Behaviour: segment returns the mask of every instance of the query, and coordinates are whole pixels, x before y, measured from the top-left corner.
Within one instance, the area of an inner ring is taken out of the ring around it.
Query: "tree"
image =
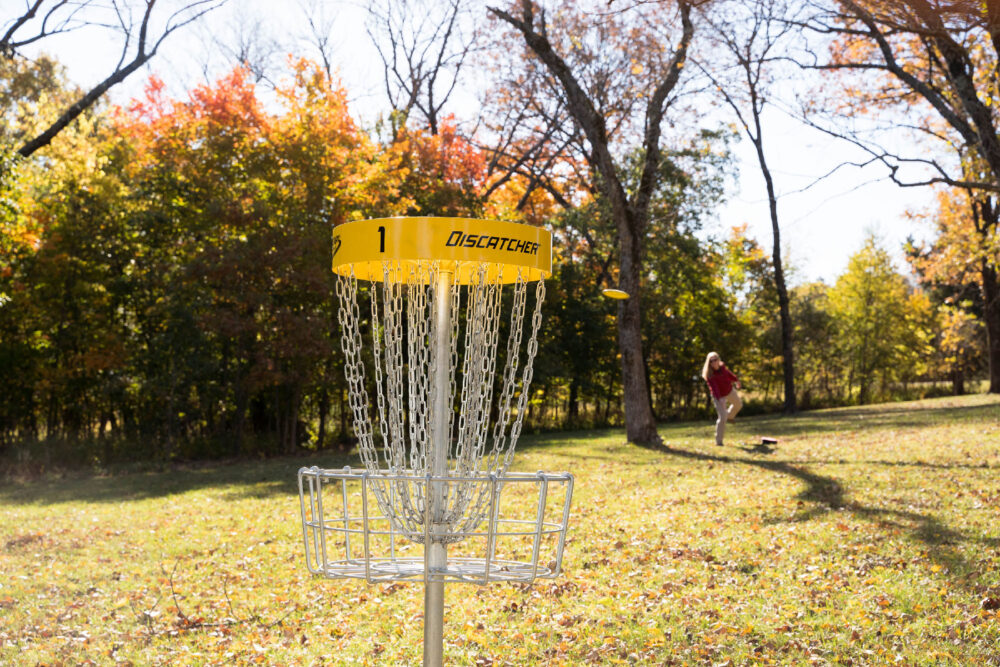
[[[888,149],[851,130],[828,130],[846,137],[887,168],[891,179],[905,187],[939,183],[965,188],[972,192],[981,228],[987,232],[996,228],[1000,210],[997,194],[1000,190],[1000,123],[997,100],[997,85],[1000,69],[1000,5],[994,2],[953,2],[949,0],[902,0],[890,3],[871,0],[815,0],[809,4],[814,14],[800,25],[827,38],[831,57],[804,64],[830,72],[846,73],[841,104],[837,105],[838,114],[845,119],[870,113],[896,111],[911,119],[900,123],[922,137],[945,144],[948,152],[943,160],[936,153],[909,155]],[[987,296],[984,313],[988,339],[990,392],[1000,392],[1000,275],[987,264],[982,281]],[[958,153],[958,161],[947,158],[954,148]],[[914,165],[924,168],[914,173]]]
[[[274,86],[273,78],[281,68],[281,62],[287,53],[272,34],[268,33],[268,27],[273,23],[270,19],[239,12],[233,16],[225,34],[204,25],[203,31],[206,47],[209,53],[220,55],[227,67],[240,66],[247,68],[252,74],[254,81],[258,83],[265,82]],[[207,55],[202,65],[203,74],[208,81],[209,75],[211,56]]]
[[[995,315],[1000,309],[1000,230],[996,198],[981,191],[954,188],[939,191],[937,210],[917,218],[931,218],[938,236],[929,244],[911,245],[908,259],[925,283],[946,292],[945,304],[969,304],[965,312],[973,312],[982,318],[985,324],[990,391],[994,391],[1000,360],[1000,352],[995,347],[1000,344],[1000,324]],[[959,348],[968,349],[968,343],[957,343],[968,333],[974,330],[950,308],[944,316],[956,363],[965,368],[970,364],[966,354],[960,354]],[[961,381],[956,379],[956,390],[961,389]],[[968,285],[975,285],[975,290],[967,290]]]
[[[0,442],[42,436],[48,452],[105,460],[120,456],[199,458],[250,453],[286,453],[305,443],[325,445],[332,415],[340,406],[342,444],[347,444],[345,402],[333,275],[329,268],[329,226],[350,220],[432,210],[457,215],[479,215],[489,203],[483,197],[486,155],[459,135],[450,119],[442,117],[438,134],[407,128],[394,144],[380,145],[350,117],[345,91],[329,79],[324,67],[297,60],[265,106],[250,72],[243,67],[179,100],[166,95],[162,81],[151,79],[142,97],[62,133],[46,152],[45,170],[23,160],[18,193],[0,189],[0,216],[35,221],[40,232],[31,242],[32,251],[17,252],[0,270],[0,385]],[[518,195],[501,186],[493,194],[506,202]],[[118,450],[118,443],[139,441],[144,447]]]
[[[0,270],[7,269],[18,254],[36,249],[43,232],[39,218],[21,213],[23,201],[35,187],[44,187],[46,181],[61,179],[64,173],[54,174],[54,169],[63,172],[68,168],[62,157],[86,161],[92,156],[86,146],[95,128],[100,105],[92,107],[78,117],[76,125],[61,133],[62,145],[51,147],[45,163],[26,161],[17,151],[17,147],[46,129],[82,92],[68,81],[64,67],[52,58],[43,55],[34,59],[18,58],[0,58],[0,152],[3,156],[0,172],[0,189],[3,193],[5,215],[0,215]]]
[[[28,0],[20,14],[9,18],[2,26],[3,34],[0,38],[0,58],[8,59],[21,58],[20,50],[55,34],[88,28],[104,28],[117,35],[121,41],[121,56],[110,74],[88,91],[84,92],[44,129],[23,143],[17,152],[26,158],[49,144],[56,135],[71,123],[113,86],[123,81],[153,58],[167,37],[177,30],[195,21],[222,4],[226,0],[189,0],[168,15],[158,30],[154,27],[161,19],[156,9],[159,0],[142,0],[133,4],[126,2],[115,2],[106,5],[95,0],[81,0],[77,2],[62,0]]]
[[[910,381],[919,371],[918,360],[928,358],[930,350],[920,330],[930,303],[920,294],[912,295],[904,279],[895,269],[890,257],[873,236],[869,236],[861,249],[850,258],[847,268],[829,291],[830,309],[838,324],[838,349],[849,362],[848,395],[852,395],[855,386],[860,404],[870,403],[875,395],[875,383],[880,377],[883,396],[892,381]]]
[[[676,3],[681,29],[675,48],[669,49],[649,34],[642,34],[640,27],[602,16],[596,25],[568,25],[567,17],[578,9],[568,5],[561,8],[561,25],[548,23],[545,11],[537,13],[531,0],[521,0],[518,12],[491,7],[489,11],[518,32],[532,55],[543,66],[550,84],[548,89],[566,109],[587,144],[585,154],[614,222],[619,246],[619,284],[631,296],[618,306],[618,335],[621,354],[627,437],[631,442],[659,443],[646,375],[642,331],[642,297],[643,247],[649,220],[649,209],[660,168],[662,124],[681,75],[694,32],[691,4],[685,0]],[[629,194],[624,185],[623,165],[616,159],[613,140],[627,134],[628,111],[640,107],[639,98],[645,100],[640,145],[641,158],[636,188]],[[616,79],[627,78],[630,71],[635,79],[625,83],[625,90],[615,88]],[[634,48],[624,48],[627,40],[642,43]],[[627,94],[627,99],[610,97],[619,93]]]
[[[400,186],[400,195],[407,204],[407,215],[457,216],[480,217],[485,207],[486,155],[461,134],[453,117],[447,116],[438,121],[437,130],[400,128],[388,150],[398,155],[400,169],[405,173]]]
[[[733,227],[721,244],[720,279],[731,302],[732,319],[728,327],[739,333],[739,343],[729,350],[718,349],[738,370],[740,377],[767,401],[773,388],[777,395],[782,376],[782,358],[780,354],[780,321],[776,322],[774,315],[777,304],[773,265],[759,243],[747,234],[746,224]]]
[[[697,415],[704,407],[704,382],[700,379],[693,381],[708,350],[718,350],[737,365],[754,355],[737,343],[751,339],[736,312],[736,301],[726,287],[724,276],[726,265],[725,245],[712,238],[702,239],[706,219],[711,218],[726,195],[726,187],[735,169],[729,147],[736,136],[732,131],[703,131],[689,141],[664,151],[657,187],[651,202],[649,227],[647,232],[645,270],[648,277],[644,293],[645,311],[651,315],[643,320],[644,342],[648,345],[647,366],[655,413],[661,418]],[[626,187],[633,189],[635,181],[629,180]]]
[[[614,329],[612,307],[593,288],[593,267],[585,262],[568,257],[554,267],[553,276],[547,280],[538,356],[535,361],[532,388],[546,396],[554,394],[560,389],[565,390],[566,404],[564,427],[577,428],[585,425],[608,424],[611,417],[609,408],[620,386],[616,383]],[[591,403],[594,408],[591,418],[586,418],[581,405]],[[574,215],[568,210],[565,215]]]
[[[781,351],[783,363],[784,413],[794,413],[797,409],[794,377],[793,327],[781,254],[781,242],[777,198],[773,177],[765,155],[765,143],[761,117],[774,82],[771,71],[782,58],[782,43],[791,31],[791,25],[784,19],[787,9],[783,0],[756,0],[751,3],[737,3],[723,6],[713,5],[704,11],[706,23],[712,27],[713,42],[721,48],[712,50],[712,64],[700,64],[700,68],[712,81],[718,93],[735,115],[744,133],[753,145],[766,189],[772,233],[772,264],[779,311]],[[720,68],[720,53],[733,62]]]
[[[982,333],[982,323],[965,309],[942,304],[938,309],[938,329],[934,347],[939,365],[938,372],[947,376],[952,382],[953,395],[963,395],[966,391],[966,379],[972,374],[982,369],[981,362],[983,356]]]
[[[301,439],[300,415],[307,388],[314,385],[311,377],[337,349],[333,316],[333,277],[329,270],[329,232],[331,223],[401,211],[402,203],[392,203],[403,171],[392,167],[350,117],[343,88],[332,87],[323,70],[302,60],[294,65],[291,82],[275,89],[283,114],[267,113],[242,68],[212,86],[199,86],[185,102],[167,99],[155,81],[145,97],[119,116],[118,132],[128,139],[126,168],[136,197],[137,216],[175,239],[155,261],[164,263],[155,273],[168,277],[139,311],[151,310],[171,324],[165,332],[150,321],[148,351],[194,344],[194,349],[162,357],[150,392],[167,392],[158,403],[164,405],[198,396],[196,404],[180,412],[231,438],[238,451],[249,433],[274,433],[281,451],[291,451]],[[211,372],[176,368],[190,358],[201,358]]]
[[[798,382],[802,407],[809,408],[826,403],[843,403],[845,398],[841,389],[847,366],[832,342],[840,339],[839,322],[831,312],[828,294],[829,288],[823,281],[797,286],[793,291],[791,302],[796,330],[795,334]]]
[[[386,93],[393,112],[393,135],[406,123],[414,108],[420,112],[430,133],[437,134],[443,111],[460,79],[460,75],[472,48],[472,37],[467,34],[467,10],[463,0],[432,1],[424,0],[379,0],[369,3],[369,34],[382,60]]]

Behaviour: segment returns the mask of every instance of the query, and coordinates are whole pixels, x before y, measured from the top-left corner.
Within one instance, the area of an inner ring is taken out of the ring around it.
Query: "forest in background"
[[[710,222],[735,181],[732,147],[752,122],[673,123],[663,143],[650,143],[647,102],[656,96],[654,71],[682,71],[674,109],[706,105],[705,81],[725,85],[736,110],[742,98],[686,46],[730,34],[720,22],[735,3],[664,3],[636,6],[638,14],[574,12],[572,2],[540,19],[511,3],[524,43],[495,11],[486,43],[459,48],[466,71],[476,66],[494,77],[475,127],[455,117],[413,69],[376,122],[361,122],[329,62],[288,56],[279,78],[260,78],[249,60],[180,97],[171,97],[157,78],[148,78],[143,95],[123,104],[93,103],[39,150],[22,150],[82,95],[52,57],[25,58],[9,47],[0,55],[0,118],[3,124],[0,226],[0,460],[51,465],[283,454],[352,445],[330,255],[331,228],[345,221],[400,215],[463,216],[507,219],[544,226],[554,232],[554,274],[548,281],[526,428],[567,429],[624,424],[628,411],[621,356],[621,307],[601,296],[601,288],[621,284],[622,221],[585,115],[574,115],[572,87],[540,66],[530,35],[542,35],[563,49],[602,119],[621,193],[645,195],[640,226],[641,366],[649,408],[657,421],[709,416],[711,409],[700,373],[705,354],[716,349],[744,381],[753,411],[788,409],[788,348],[794,351],[794,406],[805,408],[894,400],[992,386],[987,313],[992,306],[982,276],[996,277],[998,238],[991,192],[940,181],[937,209],[920,213],[938,229],[934,243],[907,246],[908,267],[896,266],[882,240],[871,234],[832,284],[795,282],[794,271],[737,226],[720,231]],[[490,49],[519,53],[502,72],[488,67]],[[877,85],[862,91],[839,87],[845,106],[879,94]],[[824,43],[836,63],[857,55],[848,43]],[[779,2],[735,4],[768,8],[768,21],[778,16]],[[617,48],[626,43],[647,45],[642,56]],[[986,168],[966,155],[968,173]],[[548,32],[530,32],[546,18]],[[437,58],[442,71],[457,61]]]

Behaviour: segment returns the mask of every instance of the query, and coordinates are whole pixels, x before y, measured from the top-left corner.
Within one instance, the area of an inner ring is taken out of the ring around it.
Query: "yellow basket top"
[[[541,228],[513,222],[464,218],[426,217],[394,217],[344,223],[333,228],[332,270],[341,275],[349,275],[352,270],[356,278],[376,282],[384,280],[384,263],[389,261],[392,274],[401,280],[414,269],[421,272],[438,263],[440,270],[455,272],[458,284],[469,284],[476,280],[482,265],[487,265],[487,279],[510,283],[516,281],[519,269],[524,280],[535,281],[551,275],[551,233]]]

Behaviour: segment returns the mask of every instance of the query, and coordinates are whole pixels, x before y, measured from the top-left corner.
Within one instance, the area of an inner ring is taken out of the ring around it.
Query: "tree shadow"
[[[846,430],[853,421],[866,429],[881,428],[921,428],[945,421],[986,420],[995,419],[1000,404],[993,401],[979,405],[954,405],[948,404],[932,407],[921,407],[918,411],[907,403],[830,409],[818,411],[806,411],[791,415],[765,415],[750,417],[743,420],[762,430],[769,430],[769,434],[788,436],[806,433],[812,434]]]
[[[670,456],[706,462],[743,464],[794,478],[804,483],[807,487],[796,495],[797,499],[812,506],[787,519],[773,519],[766,523],[805,522],[824,515],[831,510],[843,511],[863,520],[876,523],[882,528],[904,530],[911,538],[926,546],[928,557],[943,567],[958,571],[968,570],[968,562],[955,547],[962,542],[971,542],[989,548],[1000,548],[1000,538],[971,536],[947,526],[932,515],[912,511],[867,506],[847,498],[843,485],[835,478],[818,474],[806,468],[786,462],[709,454],[666,446],[649,448]],[[962,584],[969,588],[970,582],[963,579]]]
[[[7,480],[0,487],[0,505],[50,505],[75,502],[112,503],[160,498],[208,488],[218,488],[224,499],[233,500],[298,494],[297,472],[302,467],[340,468],[361,465],[357,456],[325,452],[320,452],[294,457],[191,464],[166,464],[155,470],[107,474],[89,473],[64,473],[41,476],[35,479]]]

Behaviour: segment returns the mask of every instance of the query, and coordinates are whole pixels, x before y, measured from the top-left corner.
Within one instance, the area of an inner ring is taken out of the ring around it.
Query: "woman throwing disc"
[[[707,356],[702,372],[702,376],[709,386],[718,416],[715,433],[716,445],[722,446],[726,422],[733,420],[742,407],[742,400],[737,391],[741,386],[738,378],[723,363],[718,353],[710,352]]]

